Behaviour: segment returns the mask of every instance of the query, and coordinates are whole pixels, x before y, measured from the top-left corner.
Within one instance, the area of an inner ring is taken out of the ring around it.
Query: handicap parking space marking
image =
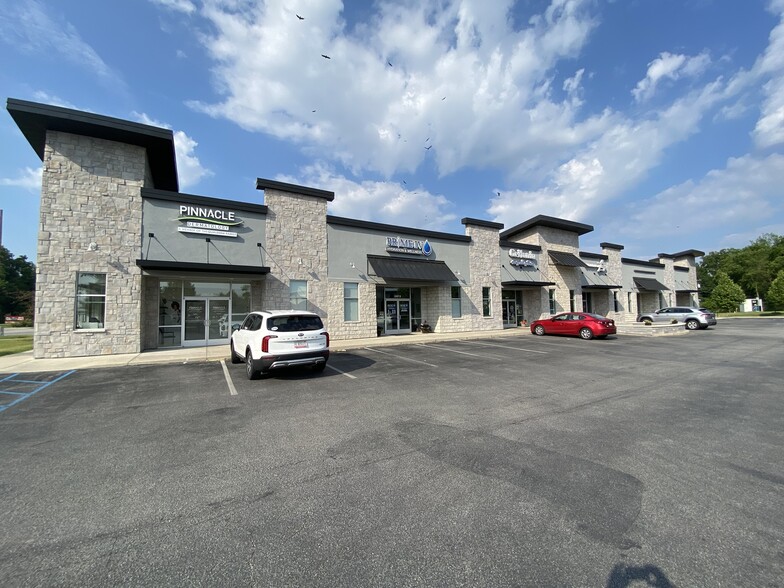
[[[365,347],[364,349],[372,352],[387,355],[403,360],[415,363],[422,364],[426,365],[430,367],[439,367],[432,363],[420,360],[413,359],[409,358],[399,355],[383,351],[369,347]]]
[[[221,364],[222,368],[229,390],[230,395],[239,395],[233,383],[233,381],[229,373],[225,360],[221,360]]]
[[[534,350],[525,348],[521,348],[505,345],[496,344],[492,343],[484,343],[476,341],[455,341],[458,343],[468,345],[479,345],[509,349],[528,352],[533,353],[542,354],[546,354],[549,352],[538,350]]]
[[[57,376],[57,377],[51,380],[38,380],[26,379],[18,374],[12,374],[0,380],[0,413],[13,406],[25,400],[55,383],[76,372],[76,370],[71,370]],[[32,390],[25,392],[20,392],[18,390],[11,390],[12,387],[19,387],[20,384],[22,388],[33,386]],[[4,398],[9,398],[10,402],[4,402]]]

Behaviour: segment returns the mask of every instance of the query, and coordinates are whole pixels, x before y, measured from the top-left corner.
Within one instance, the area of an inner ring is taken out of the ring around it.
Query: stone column
[[[499,239],[499,231],[503,228],[503,224],[466,218],[461,221],[465,226],[465,234],[472,238],[469,247],[469,261],[470,283],[463,286],[471,309],[476,309],[471,316],[471,330],[498,330],[503,329],[501,294],[501,269]],[[483,288],[489,287],[491,304],[490,317],[483,317]]]

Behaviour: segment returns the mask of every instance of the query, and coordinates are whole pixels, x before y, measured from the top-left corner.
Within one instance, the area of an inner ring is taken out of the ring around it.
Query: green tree
[[[767,292],[766,298],[764,299],[765,307],[772,310],[784,310],[784,270],[781,270],[771,284],[771,285]]]
[[[6,314],[19,314],[31,318],[33,313],[33,295],[35,287],[35,265],[27,260],[26,256],[15,257],[7,248],[0,246],[0,321],[3,321]]]
[[[742,288],[737,284],[723,271],[719,271],[716,275],[716,284],[708,300],[706,300],[706,305],[717,312],[737,312],[739,305],[747,298]]]

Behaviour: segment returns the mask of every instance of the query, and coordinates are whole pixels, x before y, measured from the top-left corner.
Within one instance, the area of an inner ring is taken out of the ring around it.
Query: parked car
[[[679,323],[685,323],[686,328],[690,330],[704,329],[717,324],[716,315],[706,308],[688,307],[665,307],[650,313],[642,313],[638,319],[639,322],[649,321],[657,323],[671,323],[676,320]]]
[[[530,326],[531,333],[538,335],[553,334],[579,336],[587,341],[593,338],[604,338],[608,335],[616,333],[616,326],[613,320],[597,314],[582,312],[569,312],[555,315],[549,318],[533,321]]]
[[[329,336],[320,317],[312,312],[289,310],[285,311],[265,311],[251,312],[237,329],[232,332],[230,340],[231,363],[246,363],[247,378],[252,380],[274,369],[298,366],[308,366],[317,372],[323,371],[329,357]]]

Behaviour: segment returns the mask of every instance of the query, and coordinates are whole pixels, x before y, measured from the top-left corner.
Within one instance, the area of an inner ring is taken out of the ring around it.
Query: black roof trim
[[[495,222],[466,217],[460,220],[463,225],[471,225],[500,230],[504,228],[504,224]]]
[[[257,178],[256,189],[261,190],[270,189],[324,199],[328,201],[333,201],[335,196],[334,192],[282,182],[261,178]]]
[[[392,225],[333,216],[328,214],[326,218],[328,224],[364,229],[397,234],[407,234],[421,236],[428,238],[436,238],[444,240],[450,240],[462,242],[471,242],[470,236],[438,232]]]
[[[615,244],[608,242],[603,242],[598,245],[603,248],[619,250],[619,251],[624,249],[624,245]]]
[[[173,134],[171,130],[92,113],[17,99],[8,98],[6,108],[38,156],[43,160],[47,131],[57,131],[133,145],[145,148],[155,188],[177,191],[179,188]]]
[[[265,266],[254,266],[223,264],[165,261],[136,259],[136,265],[142,269],[149,270],[186,271],[204,273],[237,274],[261,275],[270,273],[270,268]]]
[[[674,259],[674,255],[672,255],[664,253],[658,253],[657,255],[659,259]],[[655,260],[650,260],[653,261]]]
[[[502,247],[521,249],[538,252],[542,252],[542,247],[537,245],[533,245],[520,243],[501,239],[499,242],[499,246]]]
[[[546,282],[524,281],[502,281],[501,283],[503,287],[537,287],[554,286],[557,285],[553,282]]]
[[[687,250],[680,252],[670,255],[674,258],[689,257],[705,257],[705,252],[699,250],[693,249],[689,249],[691,250]]]
[[[628,258],[621,258],[622,263],[633,265],[637,265],[651,267],[663,268],[664,266],[663,264],[655,262],[639,260]]]
[[[544,215],[538,215],[501,233],[500,237],[504,239],[536,226],[544,226],[576,233],[582,235],[594,230],[593,226],[577,222]]]
[[[218,208],[226,208],[248,212],[252,212],[260,214],[268,214],[268,207],[265,205],[241,202],[224,199],[154,189],[144,188],[140,191],[143,199],[155,199],[159,200],[180,202],[213,207]]]
[[[579,252],[579,257],[584,257],[590,259],[599,259],[607,261],[609,259],[607,255],[588,252],[582,252],[583,251]]]

